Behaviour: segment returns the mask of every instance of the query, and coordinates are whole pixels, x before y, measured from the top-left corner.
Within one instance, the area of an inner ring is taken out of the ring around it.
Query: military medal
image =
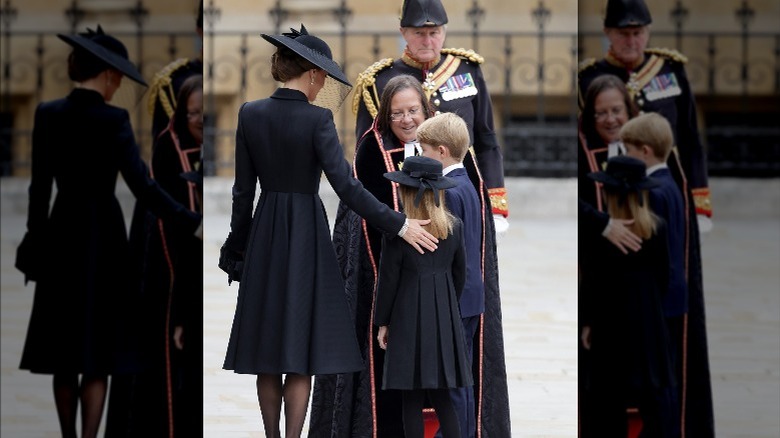
[[[626,84],[627,89],[631,97],[633,97],[637,95],[639,91],[639,85],[637,80],[637,76],[636,72],[631,72],[627,81]]]
[[[653,78],[642,90],[646,99],[649,101],[653,101],[664,98],[680,95],[682,92],[674,73],[668,73],[659,75]]]
[[[450,77],[446,82],[439,90],[442,100],[449,101],[455,99],[477,95],[478,92],[473,80],[471,73],[466,73]]]
[[[426,92],[431,93],[434,89],[435,91],[436,86],[435,82],[433,79],[433,74],[430,72],[428,72],[425,79],[422,84],[422,85]]]

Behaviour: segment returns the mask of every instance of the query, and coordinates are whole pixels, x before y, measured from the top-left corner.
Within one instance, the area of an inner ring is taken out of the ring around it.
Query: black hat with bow
[[[300,31],[290,28],[291,32],[280,35],[276,35],[260,34],[267,41],[278,47],[286,47],[318,67],[322,69],[331,77],[347,86],[351,86],[350,82],[339,66],[333,59],[331,50],[325,41],[315,36],[309,34],[302,23]]]
[[[442,26],[448,22],[448,18],[441,0],[404,0],[402,7],[400,19],[400,27],[406,27]]]
[[[457,185],[457,181],[449,177],[443,176],[441,162],[431,158],[422,156],[410,156],[403,161],[402,170],[392,172],[384,173],[384,177],[391,181],[411,187],[419,188],[413,204],[418,207],[426,188],[433,191],[435,203],[437,207],[440,205],[439,198],[439,190],[450,188]]]
[[[608,0],[604,22],[604,27],[613,28],[638,27],[648,25],[653,21],[647,6],[643,0]]]
[[[638,193],[642,190],[646,190],[655,187],[659,185],[658,181],[646,176],[646,166],[644,162],[638,159],[624,155],[620,155],[610,158],[607,162],[605,171],[589,173],[588,177],[603,184],[605,190],[611,193],[616,193],[623,196],[629,193],[634,192]],[[642,197],[639,195],[639,202],[642,206]]]
[[[136,67],[129,59],[128,52],[124,44],[117,39],[107,34],[106,35],[99,24],[97,30],[87,29],[87,32],[74,35],[56,34],[60,39],[75,48],[85,50],[95,56],[108,65],[108,67],[113,68],[134,81],[144,86],[148,85]]]

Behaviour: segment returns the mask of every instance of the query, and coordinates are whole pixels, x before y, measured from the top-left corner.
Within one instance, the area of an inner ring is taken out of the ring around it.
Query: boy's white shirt
[[[658,170],[666,168],[668,168],[668,164],[661,162],[663,163],[658,163],[654,165],[647,168],[646,171],[646,175],[649,176],[651,175]]]
[[[459,168],[465,168],[465,166],[461,163],[455,163],[443,169],[442,174],[445,175],[449,174],[452,171]]]

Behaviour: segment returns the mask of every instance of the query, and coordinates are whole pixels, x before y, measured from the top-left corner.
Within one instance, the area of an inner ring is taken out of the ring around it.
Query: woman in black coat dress
[[[436,239],[420,226],[429,222],[409,219],[378,201],[352,176],[339,142],[331,111],[308,102],[319,103],[318,97],[333,97],[333,107],[339,106],[349,90],[349,82],[332,58],[330,49],[324,41],[307,33],[304,27],[285,35],[262,35],[278,48],[272,59],[272,77],[285,84],[269,98],[246,103],[240,108],[236,137],[235,174],[231,231],[225,243],[226,252],[244,255],[244,268],[239,285],[237,305],[223,368],[244,374],[256,374],[258,394],[266,436],[278,438],[281,403],[285,399],[286,437],[300,436],[306,414],[312,375],[354,372],[365,367],[359,351],[349,307],[322,203],[318,193],[323,170],[337,195],[354,210],[389,236],[399,235],[418,251],[435,249]],[[263,189],[252,214],[257,183]]]
[[[27,278],[36,281],[35,298],[20,367],[34,373],[53,374],[55,400],[64,437],[76,437],[76,412],[81,399],[82,436],[93,437],[97,433],[105,399],[108,375],[130,371],[135,364],[127,357],[131,349],[124,317],[131,308],[128,286],[131,282],[128,243],[123,213],[114,192],[119,172],[134,195],[143,200],[160,216],[176,221],[181,228],[192,235],[200,225],[200,216],[175,201],[150,179],[135,142],[127,111],[108,104],[125,76],[143,85],[144,81],[129,59],[124,45],[98,28],[84,35],[57,35],[74,48],[68,60],[68,74],[77,86],[66,98],[40,104],[36,110],[33,133],[32,174],[29,190],[29,209],[26,235],[34,268],[25,272]],[[49,207],[53,182],[57,188],[53,206]]]

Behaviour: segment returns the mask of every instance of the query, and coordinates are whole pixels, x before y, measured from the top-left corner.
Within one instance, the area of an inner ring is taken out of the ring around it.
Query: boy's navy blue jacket
[[[466,256],[466,280],[464,288],[459,300],[461,318],[465,318],[478,315],[484,312],[485,307],[483,278],[481,269],[482,215],[482,209],[478,195],[468,176],[465,168],[461,167],[452,170],[446,176],[457,180],[458,184],[454,187],[445,190],[445,205],[451,213],[462,220],[465,238]]]
[[[664,219],[667,223],[670,270],[668,292],[664,298],[663,303],[664,314],[668,317],[684,315],[688,310],[688,290],[685,275],[685,255],[686,229],[684,205],[682,195],[669,169],[664,167],[654,171],[650,176],[662,184],[651,189],[649,194],[650,206],[654,213]]]

